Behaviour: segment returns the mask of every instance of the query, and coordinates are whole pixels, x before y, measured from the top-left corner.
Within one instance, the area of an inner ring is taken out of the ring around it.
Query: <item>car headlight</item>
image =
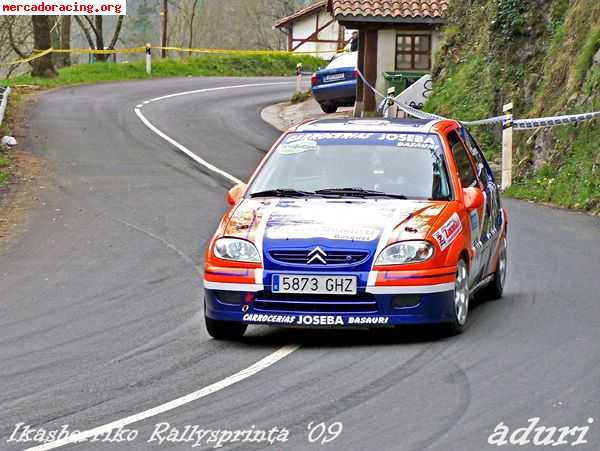
[[[214,255],[220,259],[244,262],[260,263],[261,259],[257,249],[251,242],[245,240],[234,238],[219,238],[214,245]]]
[[[404,242],[400,242],[390,245],[382,251],[376,261],[376,265],[392,265],[414,263],[422,262],[431,258],[434,252],[433,246],[429,243],[425,241],[408,241]]]

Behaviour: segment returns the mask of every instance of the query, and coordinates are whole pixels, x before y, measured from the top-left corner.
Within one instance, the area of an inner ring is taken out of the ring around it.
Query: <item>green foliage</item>
[[[455,0],[452,5],[448,26],[445,31],[445,44],[442,48],[434,72],[434,91],[425,107],[430,111],[465,120],[500,115],[503,103],[514,101],[516,118],[522,118],[575,113],[600,110],[600,65],[593,66],[593,57],[600,47],[600,3],[596,0],[546,0],[542,9],[538,0],[484,0],[476,3],[465,0]],[[515,167],[516,183],[508,193],[512,195],[600,213],[600,120],[576,126],[561,126],[543,132],[545,138],[539,141],[537,132],[523,131],[515,132]],[[501,131],[484,127],[474,127],[472,131],[481,142],[488,158],[499,158]]]
[[[9,174],[7,170],[4,169],[10,165],[10,161],[7,156],[6,156],[1,153],[0,154],[0,185],[1,185],[5,184],[8,180],[9,178]]]
[[[600,48],[600,24],[597,28],[590,33],[580,54],[577,59],[575,69],[575,77],[579,84],[583,82],[588,71],[592,65],[594,55]]]
[[[570,152],[567,147],[564,154],[556,161],[548,163],[530,177],[520,177],[507,194],[520,198],[555,203],[565,207],[588,210],[600,215],[600,165],[596,160],[599,154],[600,132],[600,127],[589,124],[578,130],[574,126],[565,127],[559,134],[565,136],[568,143],[569,137],[573,139]]]
[[[294,93],[290,100],[290,103],[294,104],[303,102],[310,98],[312,94],[310,90],[308,91],[303,91]]]
[[[511,37],[522,33],[524,27],[527,23],[525,15],[528,9],[526,3],[521,0],[495,0],[494,2],[496,9],[495,16],[492,20],[491,24],[493,30],[499,32],[505,37]]]
[[[62,69],[57,77],[51,79],[41,78],[34,78],[28,75],[17,77],[7,80],[0,80],[0,85],[36,85],[49,87],[124,80],[187,76],[289,76],[295,74],[297,62],[301,62],[306,70],[315,70],[324,63],[321,59],[312,56],[275,53],[271,54],[211,54],[182,59],[153,59],[152,76],[146,75],[144,62],[124,63],[101,63],[77,65]]]
[[[489,67],[481,55],[473,55],[463,63],[449,64],[446,69],[448,71],[443,83],[435,86],[434,94],[427,103],[427,110],[448,117],[458,118],[467,121],[488,117],[490,111],[494,111],[495,99],[493,93],[493,87],[490,83]],[[474,128],[473,133],[485,150],[497,147],[499,143],[492,130],[481,128]]]

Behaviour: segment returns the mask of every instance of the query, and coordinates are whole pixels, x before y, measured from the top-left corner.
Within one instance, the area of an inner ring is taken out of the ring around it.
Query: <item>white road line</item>
[[[143,105],[137,105],[134,110],[139,119],[152,131],[165,140],[199,164],[203,166],[207,169],[225,178],[235,184],[242,183],[240,179],[208,162],[194,153],[186,147],[172,138],[152,124],[141,112],[141,108],[145,105],[155,102],[181,96],[195,94],[225,90],[278,85],[293,84],[293,82],[272,82],[270,83],[264,83],[237,85],[220,87],[181,92],[154,98],[143,102]]]
[[[71,444],[82,442],[107,433],[115,429],[121,428],[143,420],[172,410],[212,394],[250,377],[267,368],[284,358],[298,349],[300,345],[286,345],[278,350],[252,365],[226,378],[187,395],[148,410],[126,417],[104,425],[72,435],[66,438],[30,448],[24,451],[41,451],[54,449]]]
[[[212,394],[250,377],[271,366],[295,351],[301,346],[298,345],[286,345],[252,365],[222,380],[189,394],[153,408],[112,422],[101,426],[74,434],[66,438],[30,448],[24,451],[40,451],[54,449],[71,444],[82,442],[95,437],[100,436],[114,430],[172,410]],[[209,163],[192,152],[184,146],[154,126],[140,111],[143,106],[153,102],[185,95],[224,90],[286,84],[294,84],[290,82],[274,82],[272,83],[248,84],[204,89],[177,93],[148,100],[136,106],[134,110],[136,114],[148,128],[201,165],[235,183],[241,183],[241,180]]]

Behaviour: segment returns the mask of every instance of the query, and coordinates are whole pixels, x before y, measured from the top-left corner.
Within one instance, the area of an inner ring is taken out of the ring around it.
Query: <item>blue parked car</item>
[[[324,69],[320,70],[313,74],[311,79],[312,91],[313,96],[325,113],[332,113],[336,112],[338,107],[343,106],[353,106],[356,99],[356,88],[358,75],[356,69],[358,56],[358,52],[351,52],[340,56],[336,58]]]

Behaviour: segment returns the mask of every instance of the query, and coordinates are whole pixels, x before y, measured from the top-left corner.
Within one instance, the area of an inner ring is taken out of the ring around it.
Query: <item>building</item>
[[[343,49],[351,36],[351,32],[334,20],[328,9],[327,1],[323,0],[310,5],[294,13],[275,22],[273,28],[278,29],[286,33],[288,38],[288,51],[310,53],[328,60],[335,55],[337,51]]]
[[[416,77],[430,72],[433,64],[433,55],[441,43],[441,27],[447,23],[448,0],[328,0],[327,9],[335,21],[342,27],[359,30],[359,47],[358,68],[372,85],[376,85],[379,91],[385,92],[387,83],[385,74],[393,73]],[[369,113],[376,111],[376,100],[370,89],[364,89],[364,84],[359,81],[357,89],[357,101],[356,114]]]

